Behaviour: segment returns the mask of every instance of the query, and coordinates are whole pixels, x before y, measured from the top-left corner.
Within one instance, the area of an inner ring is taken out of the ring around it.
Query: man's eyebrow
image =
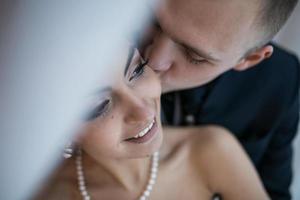
[[[128,55],[126,64],[124,72],[124,76],[126,76],[127,73],[133,57],[134,55],[135,47],[134,46],[130,46],[129,54]]]

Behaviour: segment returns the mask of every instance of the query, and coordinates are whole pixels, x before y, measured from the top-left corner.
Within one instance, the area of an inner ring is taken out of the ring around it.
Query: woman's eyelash
[[[110,99],[106,99],[93,110],[88,117],[88,120],[92,120],[100,116],[104,116],[108,111],[109,109],[109,105],[111,102],[111,100]]]
[[[144,61],[141,61],[137,67],[136,67],[131,76],[129,79],[130,82],[131,80],[138,77],[143,74],[144,70],[144,67],[148,64],[148,60]]]

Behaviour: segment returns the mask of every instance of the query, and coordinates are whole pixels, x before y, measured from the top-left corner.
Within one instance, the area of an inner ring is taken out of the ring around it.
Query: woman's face
[[[81,138],[80,143],[85,152],[96,159],[97,157],[102,156],[119,159],[126,158],[137,158],[147,156],[152,154],[159,149],[162,142],[162,130],[160,120],[160,102],[161,88],[160,83],[155,73],[147,66],[147,62],[142,59],[136,49],[131,48],[124,53],[119,64],[126,65],[124,72],[114,85],[105,88],[100,92],[100,96],[95,103],[94,110],[91,114],[88,122],[85,127]]]

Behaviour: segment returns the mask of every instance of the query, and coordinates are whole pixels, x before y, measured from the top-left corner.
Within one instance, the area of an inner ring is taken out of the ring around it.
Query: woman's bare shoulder
[[[164,127],[164,133],[165,131],[168,138],[169,136],[168,141],[169,140],[175,143],[175,142],[182,141],[186,141],[193,145],[195,151],[199,151],[198,153],[206,150],[210,150],[213,148],[220,147],[218,148],[223,148],[229,144],[227,143],[234,143],[236,144],[237,142],[233,135],[226,129],[222,127],[214,125],[206,125],[208,126],[190,127]]]
[[[225,157],[231,156],[235,154],[245,154],[241,146],[237,140],[231,132],[225,128],[219,126],[213,125],[209,125],[205,126],[193,127],[167,128],[168,136],[168,141],[172,141],[174,143],[185,143],[190,149],[193,162],[197,165],[204,169],[207,165],[210,170],[212,165],[218,165],[223,162],[224,159],[229,159]]]
[[[268,199],[267,195],[256,171],[250,159],[240,143],[230,131],[222,127],[216,126],[205,126],[207,127],[195,128],[194,127],[192,139],[193,159],[197,168],[205,179],[209,186],[210,190],[216,193],[222,194],[225,199]]]
[[[210,125],[208,126],[199,127],[195,127],[189,132],[193,132],[191,134],[194,147],[197,152],[202,154],[207,155],[208,152],[211,152],[208,154],[223,153],[232,153],[229,151],[236,150],[242,150],[241,146],[233,134],[227,129],[226,128],[214,125]]]
[[[214,160],[214,157],[219,157],[223,154],[230,154],[232,146],[239,146],[236,140],[229,131],[224,128],[218,126],[214,126],[210,125],[211,126],[187,127],[164,127],[165,143],[167,147],[168,145],[173,152],[176,147],[180,147],[185,149],[192,161],[194,165],[198,165],[202,167],[208,166],[207,164],[203,165],[202,162],[206,163],[210,160]]]

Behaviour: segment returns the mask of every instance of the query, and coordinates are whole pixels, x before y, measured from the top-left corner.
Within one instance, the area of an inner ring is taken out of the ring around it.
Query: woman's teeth
[[[135,136],[133,137],[137,139],[138,138],[142,137],[148,133],[149,131],[149,129],[150,131],[153,126],[155,121],[153,120],[149,125],[148,127],[147,127]]]

